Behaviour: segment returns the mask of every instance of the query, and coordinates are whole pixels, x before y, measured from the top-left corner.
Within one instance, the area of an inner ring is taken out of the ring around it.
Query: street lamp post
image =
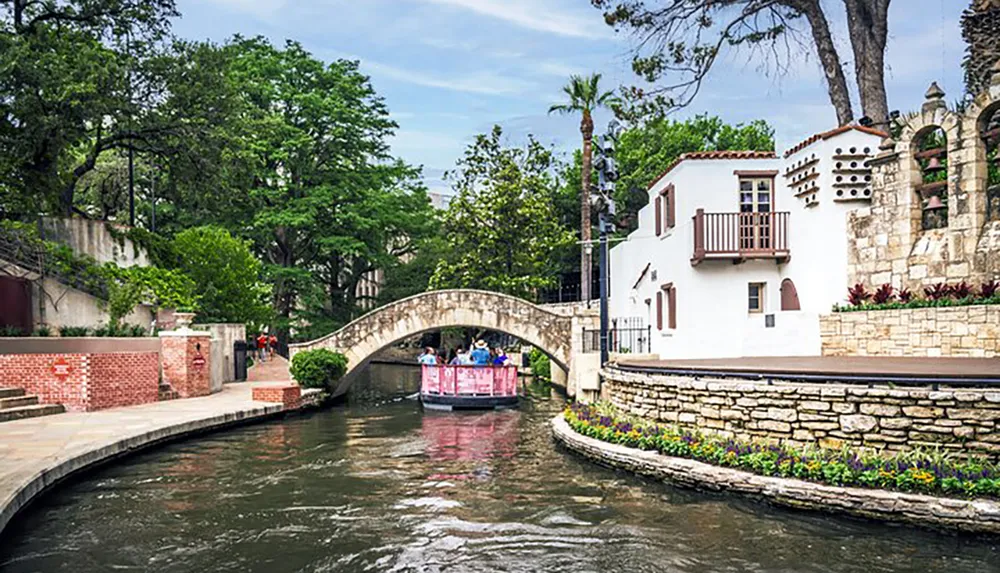
[[[596,205],[599,217],[599,268],[600,284],[599,288],[600,300],[600,359],[602,367],[609,361],[609,351],[608,268],[608,235],[613,224],[613,218],[616,213],[616,207],[612,196],[615,189],[615,182],[619,177],[616,163],[614,159],[615,147],[621,128],[616,120],[611,120],[606,133],[598,138],[598,152],[595,166],[598,171],[598,184],[597,193],[592,195],[591,199]]]

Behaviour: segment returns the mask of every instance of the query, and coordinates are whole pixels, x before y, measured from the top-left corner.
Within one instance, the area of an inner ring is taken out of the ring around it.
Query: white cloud
[[[516,95],[538,88],[534,83],[518,78],[505,76],[489,71],[478,71],[462,74],[456,77],[443,77],[424,72],[396,67],[391,65],[365,60],[363,64],[363,70],[371,72],[374,77],[382,77],[426,87],[469,93],[487,95]]]
[[[553,0],[465,0],[421,0],[426,2],[468,10],[478,14],[501,20],[520,27],[536,31],[571,37],[601,39],[611,37],[611,31],[604,23],[600,13],[582,3],[584,10],[568,11],[565,7],[555,6]]]
[[[263,18],[274,16],[285,7],[287,0],[208,0],[211,2],[253,14],[258,17]]]

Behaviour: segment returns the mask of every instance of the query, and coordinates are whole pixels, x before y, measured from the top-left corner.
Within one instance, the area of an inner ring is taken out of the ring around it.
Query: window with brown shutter
[[[662,291],[656,293],[656,315],[657,329],[662,331],[663,327],[663,295]]]
[[[666,228],[670,229],[675,226],[676,218],[675,214],[676,210],[675,189],[673,183],[666,188],[666,203],[665,208],[666,214]]]
[[[668,296],[668,327],[671,329],[677,329],[677,301],[676,290],[672,285],[667,292]]]
[[[677,321],[676,316],[677,312],[676,307],[676,290],[672,282],[661,286],[661,291],[657,293],[660,298],[665,294],[667,299],[666,303],[667,309],[667,328],[672,329],[677,329]],[[662,325],[662,316],[659,323]]]
[[[662,231],[662,200],[661,196],[657,196],[654,203],[655,211],[655,229],[656,237],[660,235]]]

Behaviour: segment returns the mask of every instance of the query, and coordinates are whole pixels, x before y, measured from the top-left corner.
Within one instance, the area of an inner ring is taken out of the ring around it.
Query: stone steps
[[[179,395],[170,385],[162,382],[159,386],[158,397],[158,401],[168,401],[178,399]]]
[[[25,394],[25,390],[18,388],[0,388],[0,398],[8,398],[24,396]]]
[[[62,413],[66,410],[62,405],[51,405],[35,404],[37,405],[24,406],[2,409],[0,409],[0,423],[10,421]]]
[[[23,395],[21,396],[0,398],[0,410],[5,410],[18,407],[37,405],[39,402],[37,396],[27,395]]]

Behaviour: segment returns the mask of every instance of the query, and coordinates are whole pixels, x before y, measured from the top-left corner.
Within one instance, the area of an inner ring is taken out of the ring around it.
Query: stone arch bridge
[[[304,350],[325,348],[342,353],[348,358],[348,373],[333,394],[337,396],[346,392],[353,378],[351,374],[366,364],[381,350],[412,336],[449,327],[466,327],[487,329],[512,335],[538,348],[549,356],[553,363],[554,382],[564,385],[571,396],[578,390],[597,389],[597,374],[599,367],[599,354],[583,354],[583,328],[597,328],[598,312],[579,305],[540,306],[515,297],[486,291],[461,289],[428,292],[394,302],[370,312],[325,337],[309,342],[290,345],[290,356]]]

